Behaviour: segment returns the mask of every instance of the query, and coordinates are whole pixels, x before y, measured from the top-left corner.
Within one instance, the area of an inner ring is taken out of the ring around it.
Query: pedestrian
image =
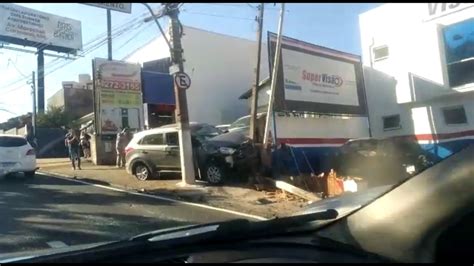
[[[117,152],[116,164],[117,168],[125,167],[125,148],[129,141],[129,137],[130,135],[128,131],[128,128],[123,128],[123,130],[117,134],[116,145],[116,154]]]
[[[65,143],[67,144],[69,155],[72,165],[73,170],[76,170],[76,166],[75,162],[77,159],[77,166],[79,170],[81,170],[80,161],[80,142],[79,137],[76,131],[71,129],[69,133],[66,136]]]
[[[80,141],[81,147],[84,153],[84,158],[89,158],[91,157],[90,150],[90,135],[88,134],[84,131],[82,131]]]

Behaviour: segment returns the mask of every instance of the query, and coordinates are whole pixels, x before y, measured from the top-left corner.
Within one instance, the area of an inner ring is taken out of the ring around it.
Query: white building
[[[428,148],[433,148],[433,152],[443,157],[473,141],[474,133],[474,4],[454,3],[396,3],[386,4],[359,15],[360,24],[362,56],[371,130],[374,137],[399,136],[415,136],[421,144],[428,144]]]
[[[254,83],[257,45],[256,41],[216,33],[191,27],[184,26],[182,41],[185,72],[191,77],[191,86],[187,91],[188,108],[190,121],[206,122],[212,124],[228,124],[240,117],[248,114],[246,103],[237,99],[243,93]],[[154,60],[170,57],[169,49],[163,38],[159,37],[128,56],[125,60],[129,62],[142,64]],[[268,62],[266,45],[262,45],[261,71],[263,77],[268,75]]]

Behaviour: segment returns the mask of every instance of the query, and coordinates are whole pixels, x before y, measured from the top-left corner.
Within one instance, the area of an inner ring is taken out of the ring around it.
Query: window
[[[142,139],[140,144],[143,145],[164,145],[164,139],[163,134],[152,134],[154,135],[150,135],[146,136]]]
[[[451,87],[457,87],[474,83],[474,18],[472,18],[458,23],[446,26],[443,30],[443,35],[445,46],[445,53],[447,65],[448,78]]]
[[[392,116],[387,116],[383,117],[383,129],[386,130],[400,129],[401,128],[400,119],[400,115],[390,115]]]
[[[26,145],[27,145],[27,143],[26,139],[18,137],[11,137],[4,136],[0,137],[0,147],[20,147]]]
[[[243,127],[248,127],[250,124],[250,116],[246,117],[244,117],[239,119],[232,123],[230,127],[228,128],[231,129]]]
[[[374,61],[382,60],[388,58],[389,54],[389,51],[388,46],[384,45],[385,46],[374,47],[373,50]]]
[[[466,124],[467,120],[465,112],[463,106],[459,106],[455,107],[451,107],[443,108],[443,113],[444,119],[446,124],[450,125],[451,124]]]
[[[170,132],[172,133],[167,133],[166,136],[167,144],[169,145],[178,146],[179,144],[178,132]]]

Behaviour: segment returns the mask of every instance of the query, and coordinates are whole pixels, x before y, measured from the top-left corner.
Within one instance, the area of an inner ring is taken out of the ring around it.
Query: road
[[[0,178],[0,254],[34,250],[46,249],[63,245],[74,245],[116,240],[153,230],[196,223],[205,223],[244,217],[215,210],[208,209],[120,192],[48,176],[37,175],[32,179],[25,179],[21,176],[9,178]]]

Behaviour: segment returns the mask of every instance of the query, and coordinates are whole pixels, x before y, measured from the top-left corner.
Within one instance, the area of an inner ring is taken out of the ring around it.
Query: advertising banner
[[[285,91],[285,100],[326,103],[359,106],[357,94],[357,86],[354,65],[349,63],[334,60],[323,57],[315,56],[309,56],[306,54],[286,49],[282,49],[283,69],[285,81],[284,85]]]
[[[84,4],[101,8],[108,9],[120,12],[127,13],[131,14],[131,10],[132,4],[130,3],[84,3]]]
[[[73,50],[82,50],[82,44],[81,21],[79,21],[47,13],[9,3],[0,3],[0,39],[10,43],[22,45],[28,45],[39,44],[51,46],[52,50],[56,47]]]
[[[366,105],[361,61],[359,56],[354,55],[307,43],[283,36],[282,41],[280,62],[278,66],[274,106],[274,111],[293,111],[338,114],[366,115]],[[272,69],[276,46],[276,34],[268,32],[268,37],[270,70]]]
[[[141,67],[139,64],[135,64],[119,61],[110,61],[106,59],[97,58],[93,60],[94,82],[95,107],[96,117],[96,125],[97,133],[103,135],[110,134],[114,134],[126,127],[139,130],[143,127],[143,103],[142,98]]]

